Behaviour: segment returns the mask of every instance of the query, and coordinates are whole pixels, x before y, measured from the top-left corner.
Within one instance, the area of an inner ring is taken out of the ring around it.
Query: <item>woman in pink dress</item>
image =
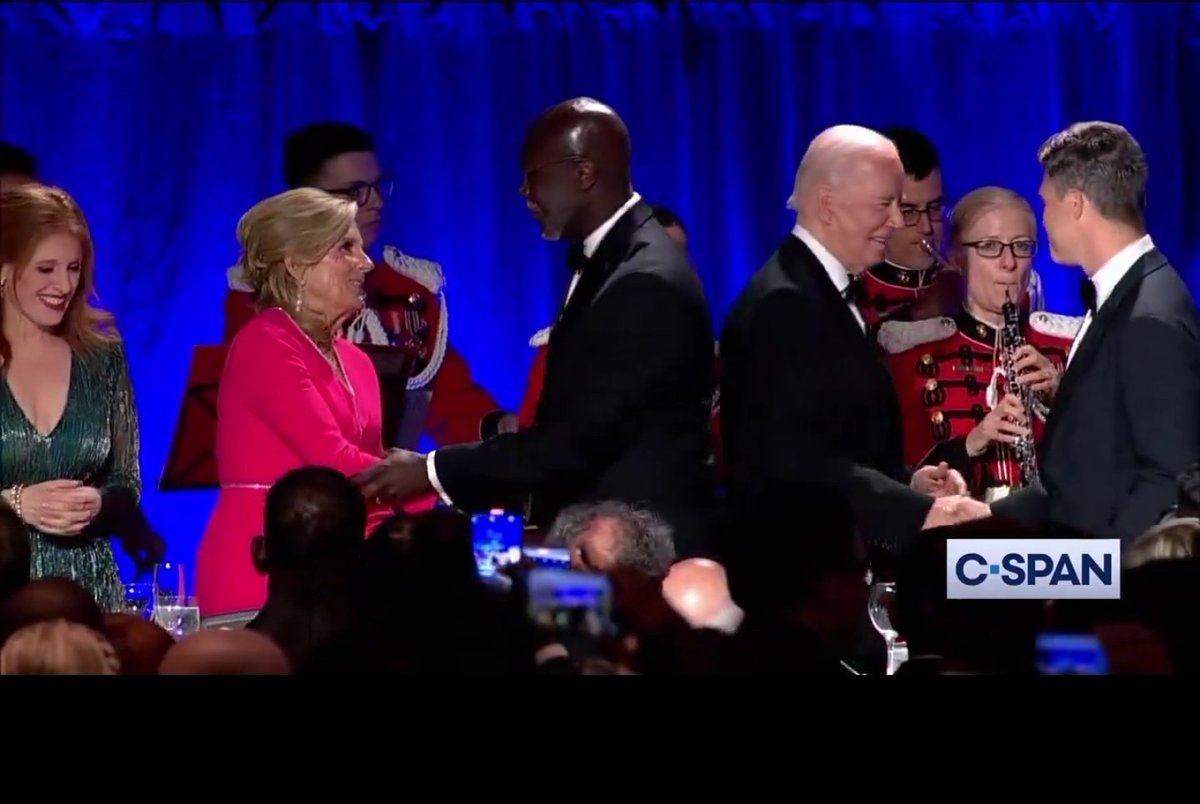
[[[286,472],[303,466],[324,465],[352,475],[378,463],[384,453],[381,435],[381,395],[376,371],[368,356],[343,336],[345,325],[361,311],[363,279],[372,266],[355,223],[356,203],[314,189],[302,187],[259,202],[241,218],[237,231],[245,276],[257,294],[260,314],[237,334],[229,348],[217,402],[216,457],[221,490],[197,555],[196,592],[204,617],[258,609],[266,598],[266,578],[257,573],[251,562],[251,539],[261,532],[267,489]],[[368,531],[392,513],[391,507],[368,501]]]

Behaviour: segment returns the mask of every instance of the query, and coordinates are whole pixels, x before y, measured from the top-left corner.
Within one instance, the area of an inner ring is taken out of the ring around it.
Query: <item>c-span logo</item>
[[[1060,539],[1025,539],[1001,540],[949,539],[947,543],[946,585],[948,599],[1120,599],[1120,540]]]

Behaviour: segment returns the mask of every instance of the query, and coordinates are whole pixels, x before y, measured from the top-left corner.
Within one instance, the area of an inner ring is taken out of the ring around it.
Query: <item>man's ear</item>
[[[816,189],[817,213],[817,219],[823,223],[832,223],[834,215],[834,194],[833,187],[827,184],[821,184]]]
[[[12,278],[14,274],[13,266],[9,263],[0,264],[0,285],[7,287],[13,281]]]
[[[584,158],[577,163],[577,175],[580,188],[583,191],[588,191],[596,184],[597,176],[594,163]]]
[[[252,538],[250,548],[252,562],[257,572],[261,575],[268,575],[270,570],[270,565],[268,552],[264,536],[257,535]]]
[[[1077,221],[1083,216],[1085,209],[1090,203],[1082,191],[1076,189],[1068,190],[1066,201],[1073,217]]]

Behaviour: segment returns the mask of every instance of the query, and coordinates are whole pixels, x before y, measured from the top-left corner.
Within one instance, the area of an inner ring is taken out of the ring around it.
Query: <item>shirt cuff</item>
[[[450,506],[454,505],[441,484],[436,471],[436,460],[435,462],[436,449],[427,454],[426,459],[426,466],[427,476],[430,483],[441,499],[446,505]]]

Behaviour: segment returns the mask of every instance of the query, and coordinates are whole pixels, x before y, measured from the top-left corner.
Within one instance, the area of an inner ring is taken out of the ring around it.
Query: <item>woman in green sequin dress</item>
[[[138,423],[124,350],[111,325],[111,317],[88,304],[93,284],[93,246],[82,212],[68,194],[56,188],[26,185],[0,191],[0,219],[5,223],[0,239],[0,436],[0,488],[4,502],[16,509],[29,528],[32,551],[31,577],[70,577],[88,589],[105,611],[120,611],[124,602],[123,588],[110,542],[98,516],[108,500],[139,498],[141,488],[138,454]]]

